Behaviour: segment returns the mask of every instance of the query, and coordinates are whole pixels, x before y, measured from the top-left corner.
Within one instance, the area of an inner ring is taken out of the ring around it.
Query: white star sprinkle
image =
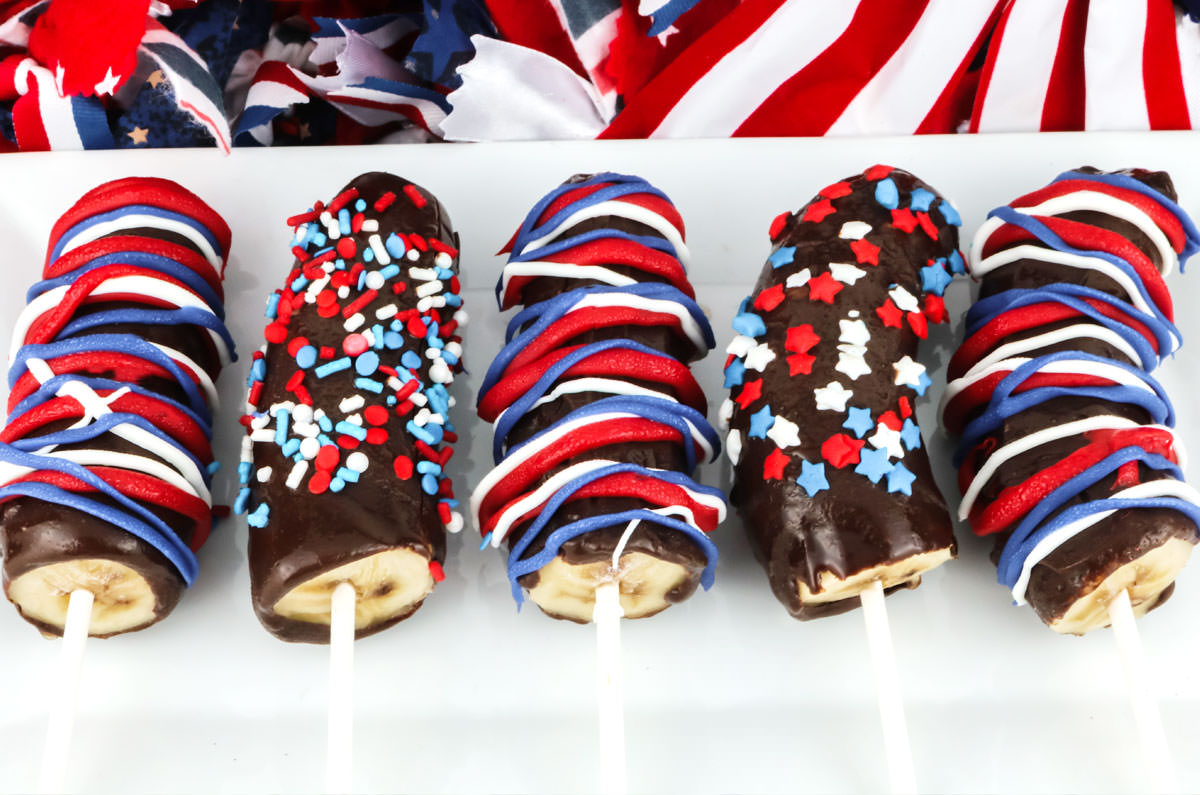
[[[800,271],[789,276],[785,283],[785,288],[789,289],[802,287],[807,284],[811,276],[811,269],[805,268]]]
[[[865,346],[868,342],[870,338],[870,334],[864,321],[860,320],[839,320],[841,332],[838,341],[858,346]]]
[[[846,403],[854,393],[835,380],[824,387],[813,390],[817,409],[840,412],[846,412]]]
[[[732,464],[737,465],[739,461],[742,447],[742,441],[740,431],[734,429],[729,432],[726,441],[726,452]]]
[[[858,279],[866,276],[866,271],[850,263],[830,263],[830,274],[835,280],[852,286]]]
[[[762,372],[768,363],[772,361],[776,358],[776,354],[771,350],[768,344],[764,342],[757,345],[746,354],[744,363],[746,368]]]
[[[801,445],[801,441],[798,433],[799,425],[777,415],[766,435],[782,449]]]
[[[726,398],[720,406],[718,416],[720,428],[724,430],[728,429],[729,421],[731,420],[735,405],[731,399]]]
[[[889,458],[903,458],[905,453],[900,432],[891,428],[881,422],[877,425],[876,433],[866,440],[877,449],[886,449]]]
[[[921,309],[918,300],[909,292],[901,286],[897,285],[889,291],[889,295],[897,307],[903,311],[908,312],[917,312]]]
[[[726,349],[726,354],[731,354],[739,358],[743,357],[758,344],[754,338],[744,335],[739,334],[733,338]]]
[[[870,366],[865,362],[866,347],[860,345],[838,344],[839,355],[838,362],[834,369],[845,374],[852,380],[857,380],[858,377],[869,374],[871,370]]]
[[[862,238],[873,228],[868,224],[861,221],[850,221],[843,224],[839,233],[839,237],[843,239],[857,240]]]
[[[916,387],[920,385],[920,377],[925,374],[926,368],[921,364],[915,361],[907,355],[893,365],[895,373],[895,384]]]

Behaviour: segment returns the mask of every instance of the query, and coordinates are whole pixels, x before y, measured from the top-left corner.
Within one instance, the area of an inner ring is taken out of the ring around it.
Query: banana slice
[[[361,632],[377,625],[408,614],[415,610],[435,586],[427,558],[409,549],[390,549],[348,563],[305,581],[289,591],[274,604],[274,612],[287,619],[325,625],[330,623],[332,593],[340,583],[348,582],[355,588],[356,596],[355,630]]]
[[[148,581],[140,574],[126,565],[110,560],[93,558],[60,562],[35,568],[16,578],[9,585],[7,595],[25,618],[37,624],[47,637],[60,636],[65,625],[68,602],[72,591],[81,589],[91,591],[95,597],[89,627],[89,636],[105,637],[142,628],[158,620],[156,597]]]
[[[1122,590],[1128,590],[1135,617],[1141,617],[1160,603],[1189,558],[1193,548],[1192,542],[1178,538],[1170,538],[1166,542],[1134,560],[1119,567],[1072,604],[1061,617],[1049,623],[1050,628],[1059,633],[1081,635],[1110,624],[1107,608]]]
[[[840,578],[828,571],[821,571],[818,575],[819,590],[813,592],[802,580],[798,581],[798,590],[802,605],[826,604],[856,597],[876,581],[880,581],[885,591],[899,587],[916,588],[920,583],[922,574],[944,563],[953,557],[953,549],[948,547],[911,556],[898,561],[869,568],[846,578]]]
[[[621,556],[618,570],[614,572],[610,561],[605,560],[584,564],[571,564],[557,557],[537,572],[537,584],[529,590],[529,597],[545,612],[553,617],[590,624],[594,608],[596,587],[604,583],[617,580],[620,592],[620,603],[626,618],[641,618],[657,614],[688,594],[670,596],[690,579],[699,580],[683,566],[640,552],[629,552]]]

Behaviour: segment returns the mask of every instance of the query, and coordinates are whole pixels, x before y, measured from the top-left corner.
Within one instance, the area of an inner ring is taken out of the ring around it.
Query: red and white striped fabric
[[[1171,0],[1012,0],[1005,10],[990,45],[969,127],[976,132],[1083,130],[1135,130],[1190,129],[1200,114],[1200,28],[1176,9]]]

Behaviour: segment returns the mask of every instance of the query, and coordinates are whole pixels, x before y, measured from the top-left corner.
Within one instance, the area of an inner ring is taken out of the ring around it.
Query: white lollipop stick
[[[326,791],[331,794],[348,793],[352,790],[353,772],[353,667],[355,631],[356,593],[351,583],[343,582],[335,588],[331,601],[329,686]]]
[[[622,680],[621,673],[620,621],[623,615],[619,600],[619,585],[615,582],[608,582],[596,588],[593,618],[596,628],[597,650],[597,694],[599,714],[600,754],[600,778],[598,791],[607,795],[622,795],[627,791]]]
[[[892,791],[898,795],[911,795],[917,792],[907,727],[899,685],[899,680],[889,626],[882,583],[877,580],[861,595],[862,609],[873,666]]]
[[[51,709],[39,776],[38,789],[39,793],[58,793],[64,791],[64,783],[75,717],[83,655],[89,631],[94,595],[89,590],[77,589],[70,593],[57,670],[51,690]]]
[[[1179,786],[1162,722],[1158,704],[1148,688],[1152,680],[1147,670],[1141,642],[1128,592],[1123,589],[1109,605],[1109,616],[1124,668],[1127,689],[1146,758],[1152,791],[1164,795],[1180,792]]]

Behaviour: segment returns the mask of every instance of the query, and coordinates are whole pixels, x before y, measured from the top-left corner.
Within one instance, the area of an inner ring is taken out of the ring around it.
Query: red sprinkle
[[[403,417],[413,410],[414,405],[411,401],[405,400],[397,404],[395,409],[397,416]]]
[[[901,396],[898,401],[902,418],[907,418],[913,415],[913,411],[908,396]]]
[[[351,228],[353,234],[357,234],[361,231],[365,218],[362,213],[356,213],[351,220]]]
[[[336,303],[337,299],[336,293],[334,290],[326,289],[318,293],[316,297],[316,302],[318,306],[324,306]]]
[[[363,417],[369,424],[379,426],[386,424],[388,420],[388,412],[385,407],[377,405],[373,405],[363,409]]]
[[[248,428],[251,426],[253,418],[251,414],[243,414],[239,419],[239,423]]]
[[[395,458],[393,466],[396,476],[402,480],[407,480],[412,476],[413,470],[413,462],[407,457],[402,455]]]
[[[352,436],[346,435],[339,435],[336,441],[339,447],[350,450],[356,449],[359,445],[359,440]]]
[[[366,442],[371,445],[380,445],[387,442],[389,434],[384,428],[372,428],[367,431],[366,438]]]
[[[315,257],[307,263],[310,266],[318,265],[333,261],[337,256],[336,251],[331,249]]]
[[[444,243],[443,241],[434,238],[428,240],[430,247],[436,251],[450,255],[452,257],[457,257],[459,253],[457,249]]]
[[[881,179],[889,175],[894,169],[893,167],[881,164],[873,166],[865,171],[864,176],[867,180],[872,181]]]
[[[378,295],[378,291],[373,289],[369,289],[361,295],[342,310],[342,316],[348,319],[372,302]]]
[[[461,289],[461,284],[458,275],[452,275],[449,281],[450,288],[451,294],[458,294]]]
[[[319,358],[327,360],[335,357],[336,351],[333,347],[327,346],[322,346],[318,351]]]
[[[404,282],[394,282],[392,285],[392,289],[394,294],[398,295],[402,293],[406,290],[407,286]]]
[[[289,355],[294,357],[299,350],[301,348],[309,344],[307,337],[300,336],[292,339],[288,344],[287,348]]]
[[[307,212],[289,217],[286,221],[286,225],[293,227],[299,226],[319,218],[320,212],[316,210],[312,210]]]
[[[377,199],[373,206],[377,212],[382,212],[392,205],[396,201],[396,196],[393,192],[389,191],[382,195],[379,199]]]
[[[336,244],[336,250],[339,256],[345,259],[351,259],[357,254],[357,247],[353,238],[349,237],[341,237]]]
[[[416,233],[409,233],[408,238],[412,245],[422,252],[428,251],[429,247],[425,238]]]
[[[317,455],[314,460],[315,467],[319,470],[330,471],[334,469],[338,466],[340,459],[340,452],[337,446],[331,445],[325,445],[320,448]]]
[[[330,304],[322,305],[318,305],[317,312],[320,317],[328,319],[339,314],[340,308],[335,302]]]
[[[251,387],[248,398],[248,402],[253,406],[257,408],[260,400],[263,389],[263,382],[257,380]]]
[[[415,185],[409,184],[404,187],[404,193],[419,210],[427,205],[427,201],[425,198],[420,192]]]
[[[305,372],[302,370],[296,370],[286,383],[285,387],[286,391],[292,392],[301,384],[305,376]]]
[[[444,502],[438,502],[438,514],[443,524],[448,524],[451,520],[451,512],[448,504]]]
[[[314,404],[310,394],[306,388],[302,385],[295,388],[294,393],[301,402],[310,406]]]
[[[436,584],[445,580],[446,577],[442,565],[436,561],[429,561],[429,567],[430,573]],[[445,519],[445,523],[449,523],[449,519]]]
[[[396,391],[396,397],[398,401],[404,401],[418,389],[419,383],[416,379],[412,379],[402,385],[401,388]]]
[[[286,325],[278,322],[274,322],[267,325],[264,331],[264,336],[267,342],[274,344],[280,344],[286,339],[288,334]]]
[[[449,445],[447,445],[441,449],[440,463],[443,467],[454,454],[455,448]]]
[[[407,327],[410,335],[421,338],[425,337],[427,331],[427,327],[419,315],[412,317],[408,322]]]
[[[790,212],[783,212],[774,218],[769,229],[769,237],[773,242],[777,239],[784,229],[790,216]]]
[[[308,480],[308,488],[311,493],[316,494],[324,493],[328,488],[332,479],[329,473],[325,471],[318,471]]]
[[[336,216],[338,212],[350,202],[359,196],[357,188],[350,188],[337,196],[329,205],[328,209],[331,214]]]
[[[306,262],[309,258],[308,253],[302,248],[298,246],[293,246],[292,252],[296,259],[301,262]]]
[[[342,344],[343,351],[348,355],[353,356],[357,356],[363,353],[370,347],[368,341],[362,334],[356,333],[351,333],[344,338]]]
[[[438,453],[429,445],[419,439],[414,440],[414,445],[425,459],[435,462],[439,461]]]
[[[443,439],[448,443],[453,444],[457,442],[459,437],[455,432],[447,430],[443,431]]]

